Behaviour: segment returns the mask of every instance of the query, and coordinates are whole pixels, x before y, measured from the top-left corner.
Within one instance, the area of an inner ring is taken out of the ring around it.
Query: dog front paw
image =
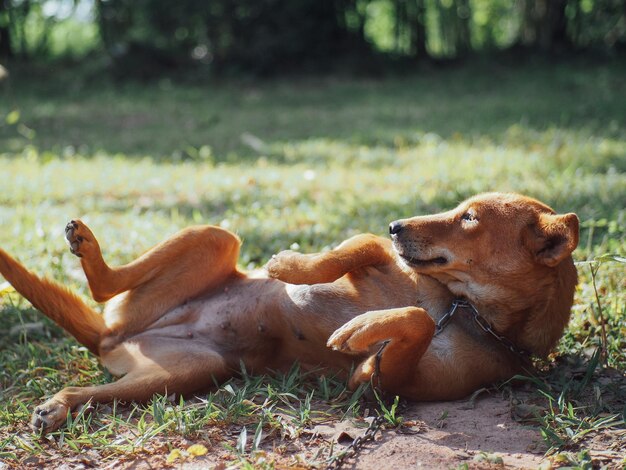
[[[57,429],[66,421],[69,409],[69,406],[54,398],[52,398],[43,404],[35,408],[31,420],[30,426],[34,432],[48,433]]]
[[[360,354],[368,352],[371,345],[368,340],[368,330],[371,329],[365,314],[357,317],[345,324],[334,332],[327,341],[327,346],[334,350],[350,354]]]
[[[371,352],[371,327],[369,315],[365,314],[355,318],[341,327],[333,333],[327,342],[327,346],[337,351],[348,354],[358,355],[371,354],[365,359],[359,363],[349,380],[348,387],[351,390],[355,390],[362,383],[369,382],[376,369],[376,355]]]
[[[280,252],[272,257],[268,262],[265,267],[269,277],[293,284],[299,284],[301,280],[299,275],[302,274],[303,266],[306,260],[306,255],[289,250],[285,250]]]

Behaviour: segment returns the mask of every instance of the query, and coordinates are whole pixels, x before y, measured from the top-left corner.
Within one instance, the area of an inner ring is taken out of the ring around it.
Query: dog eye
[[[464,221],[477,221],[477,219],[476,215],[472,212],[467,212],[463,214],[461,218]]]

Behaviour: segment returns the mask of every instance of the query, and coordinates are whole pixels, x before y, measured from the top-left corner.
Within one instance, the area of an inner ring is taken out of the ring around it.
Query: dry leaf
[[[180,459],[183,457],[182,452],[178,449],[173,449],[168,456],[166,460],[167,463],[172,463],[178,459]]]
[[[341,432],[337,438],[338,443],[343,445],[347,445],[353,442],[355,438],[351,436],[351,435],[344,431],[345,432]]]
[[[190,446],[187,450],[187,451],[191,457],[196,457],[204,455],[208,453],[208,450],[204,445],[200,444],[195,444]]]

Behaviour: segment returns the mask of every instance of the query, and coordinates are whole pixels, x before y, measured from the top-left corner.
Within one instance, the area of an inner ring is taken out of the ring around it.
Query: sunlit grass
[[[257,158],[257,147],[241,136],[250,134],[271,147],[276,143],[320,139],[337,140],[357,145],[392,147],[403,141],[411,142],[425,134],[437,135],[446,140],[460,136],[468,140],[481,141],[486,138],[501,144],[512,125],[543,133],[551,128],[570,130],[570,135],[625,139],[626,66],[623,62],[595,63],[580,61],[561,65],[542,62],[527,65],[486,63],[455,69],[426,68],[409,76],[357,79],[333,78],[284,78],[273,81],[231,80],[176,84],[171,78],[148,83],[112,82],[102,75],[61,66],[39,70],[10,68],[11,78],[0,85],[6,90],[6,100],[0,100],[0,117],[15,108],[21,111],[20,130],[18,125],[0,128],[0,148],[18,152],[28,143],[63,154],[104,152],[134,157],[185,158],[189,148],[211,147],[213,159],[239,162],[244,158]]]

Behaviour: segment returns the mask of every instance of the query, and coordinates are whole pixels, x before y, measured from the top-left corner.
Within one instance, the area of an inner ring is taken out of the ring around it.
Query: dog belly
[[[219,290],[201,298],[195,299],[169,311],[146,329],[133,337],[131,341],[140,341],[144,338],[161,338],[180,341],[181,349],[193,344],[200,344],[215,351],[228,360],[232,359],[235,367],[239,368],[239,361],[242,356],[251,351],[263,356],[275,349],[276,333],[266,319],[271,318],[276,306],[274,300],[277,281],[262,279],[240,279],[230,283]]]
[[[241,360],[249,371],[263,372],[267,369],[280,370],[289,368],[297,360],[305,367],[331,366],[335,369],[349,369],[353,362],[362,359],[333,351],[325,346],[329,336],[339,327],[356,316],[369,310],[383,308],[391,302],[383,294],[380,282],[375,289],[368,289],[368,301],[354,299],[355,289],[343,281],[330,284],[307,285],[293,286],[274,279],[254,278],[242,278],[231,282],[211,294],[190,301],[169,311],[145,330],[129,338],[124,338],[125,343],[139,343],[144,339],[160,338],[170,344],[174,341],[184,350],[197,347],[208,348],[220,354],[232,368],[239,369]]]

